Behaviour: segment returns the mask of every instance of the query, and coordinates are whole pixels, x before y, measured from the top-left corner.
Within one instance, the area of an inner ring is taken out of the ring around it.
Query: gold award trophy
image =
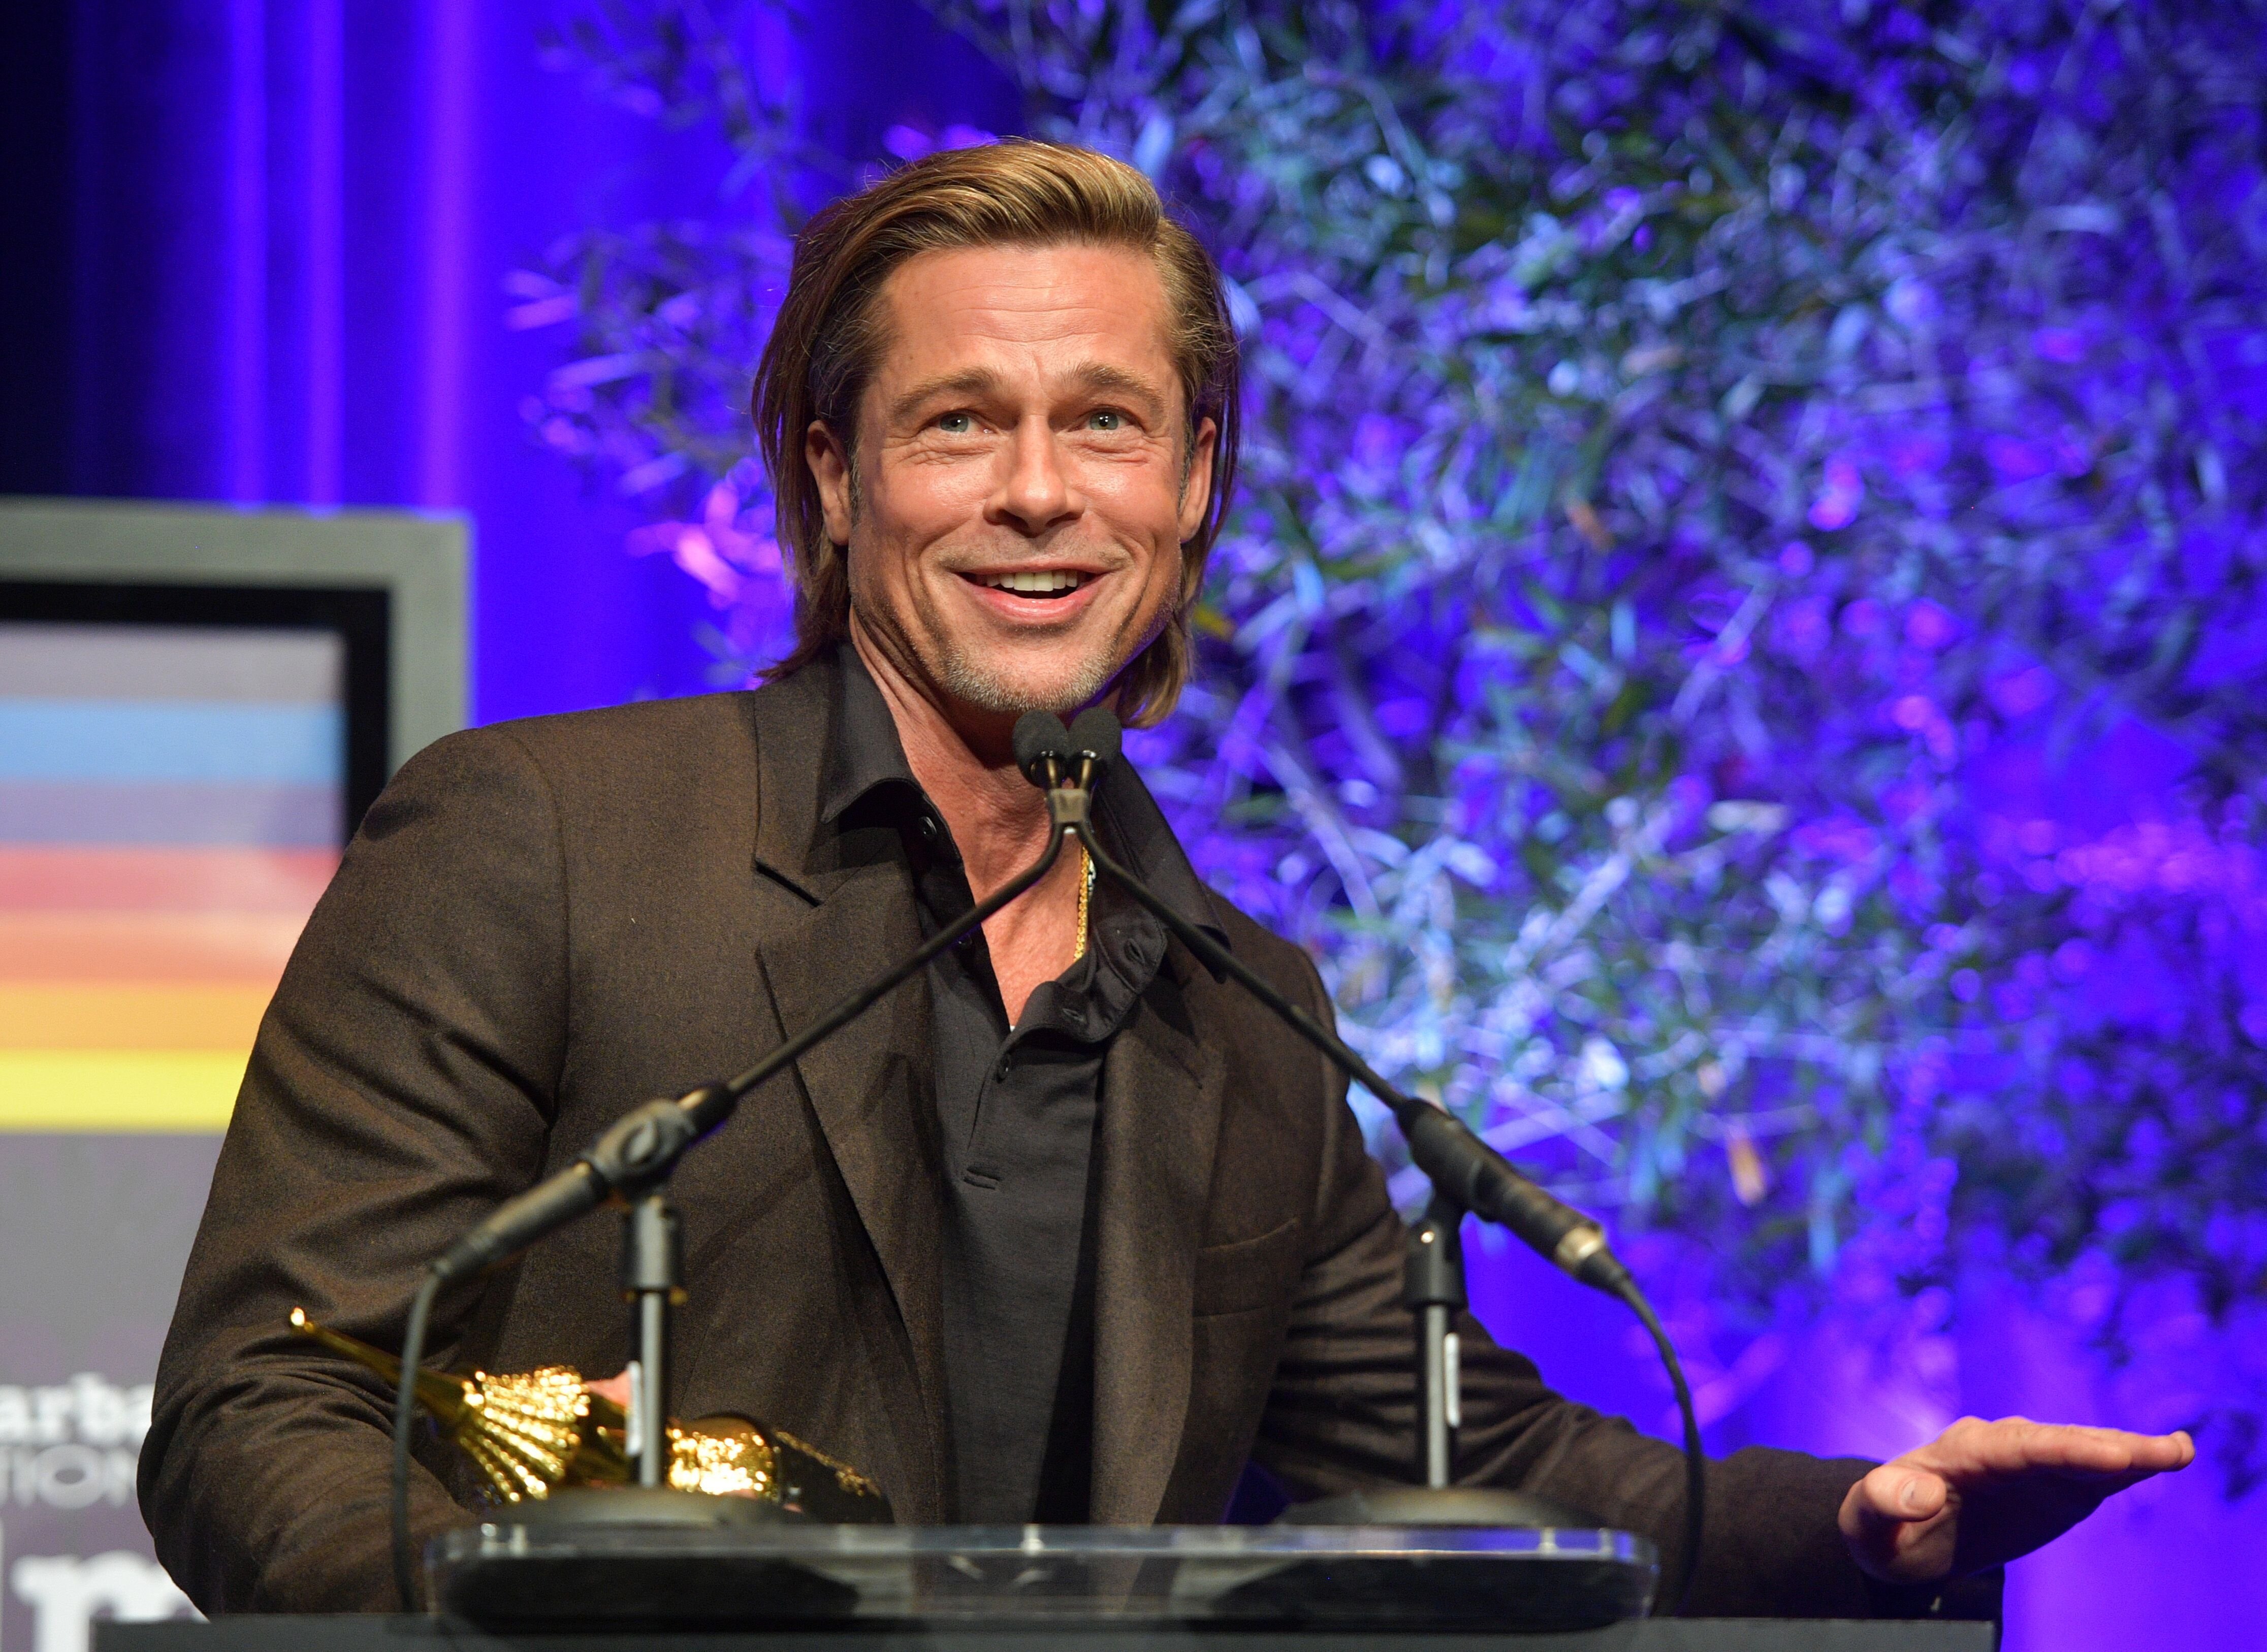
[[[627,1487],[635,1479],[627,1444],[627,1419],[620,1405],[592,1391],[572,1367],[547,1366],[523,1373],[475,1373],[462,1378],[422,1369],[415,1378],[419,1401],[480,1472],[491,1500],[503,1505],[547,1499],[554,1488]],[[718,1416],[669,1425],[669,1487],[676,1491],[758,1500],[826,1523],[889,1524],[893,1518],[889,1501],[874,1481],[784,1431],[738,1416]],[[321,1325],[295,1307],[290,1328],[399,1385],[400,1362],[371,1345]]]

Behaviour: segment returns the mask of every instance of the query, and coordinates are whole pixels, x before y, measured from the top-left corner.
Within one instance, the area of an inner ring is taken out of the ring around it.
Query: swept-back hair
[[[767,675],[784,675],[848,634],[850,600],[846,548],[826,534],[820,495],[804,454],[811,423],[823,422],[850,455],[855,476],[858,406],[886,338],[879,291],[892,270],[920,252],[991,246],[1120,245],[1152,258],[1165,289],[1170,353],[1185,406],[1185,465],[1204,419],[1214,421],[1211,495],[1199,530],[1183,545],[1179,596],[1167,626],[1126,666],[1115,684],[1116,710],[1129,725],[1154,724],[1172,710],[1192,668],[1190,618],[1233,483],[1238,448],[1238,355],[1219,273],[1194,236],[1168,216],[1154,186],[1140,171],[1094,150],[1016,139],[930,155],[825,208],[797,236],[790,281],[756,377],[751,410],[775,492],[779,542],[791,561],[797,588],[796,649]]]

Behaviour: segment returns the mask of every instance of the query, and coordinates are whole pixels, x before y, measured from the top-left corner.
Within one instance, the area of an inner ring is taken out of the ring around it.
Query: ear
[[[805,439],[805,460],[818,491],[825,528],[830,540],[836,545],[847,545],[852,523],[850,458],[840,440],[824,421],[815,420],[807,428]]]
[[[1192,437],[1192,451],[1183,486],[1178,520],[1179,537],[1184,544],[1195,535],[1203,523],[1211,501],[1215,442],[1218,428],[1214,419],[1203,419]]]

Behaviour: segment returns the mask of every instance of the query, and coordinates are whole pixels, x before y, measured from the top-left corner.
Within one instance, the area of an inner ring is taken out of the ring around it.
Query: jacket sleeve
[[[568,916],[556,810],[539,768],[509,730],[486,729],[445,738],[408,763],[373,807],[298,943],[258,1034],[160,1363],[140,1473],[140,1502],[162,1561],[204,1612],[398,1610],[388,1551],[391,1395],[378,1379],[287,1331],[294,1305],[346,1333],[397,1349],[407,1301],[426,1261],[496,1202],[530,1183],[541,1170],[564,1043]],[[434,1473],[447,1448],[429,1441],[414,1472],[412,1520],[418,1541],[468,1519]],[[427,1359],[447,1363],[478,1297],[444,1296]]]
[[[1253,1457],[1302,1499],[1410,1480],[1415,1427],[1412,1319],[1401,1300],[1404,1228],[1346,1100],[1346,1079],[1324,1066],[1329,1114],[1310,1256]],[[1500,1348],[1468,1312],[1458,1326],[1462,1377],[1457,1481],[1530,1491],[1596,1515],[1610,1526],[1647,1535],[1659,1546],[1666,1584],[1684,1575],[1682,1451],[1551,1392],[1526,1357]],[[1842,1496],[1872,1465],[1752,1447],[1710,1464],[1700,1572],[1690,1604],[1695,1615],[1874,1616],[1876,1595],[1842,1544],[1836,1519]],[[1310,966],[1305,998],[1312,1012],[1328,1022],[1332,1006]]]

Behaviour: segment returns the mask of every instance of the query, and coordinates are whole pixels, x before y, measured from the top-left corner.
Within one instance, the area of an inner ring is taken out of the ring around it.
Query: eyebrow
[[[1093,391],[1113,391],[1127,398],[1148,403],[1156,411],[1163,412],[1163,402],[1156,388],[1140,376],[1124,369],[1104,363],[1091,362],[1082,365],[1075,376],[1083,387]]]
[[[979,398],[997,392],[1002,384],[998,375],[987,369],[973,369],[936,376],[918,384],[893,400],[887,412],[890,424],[902,423],[923,405],[943,397]],[[1082,390],[1115,393],[1144,405],[1154,416],[1162,416],[1165,404],[1156,387],[1133,371],[1108,363],[1091,361],[1079,365],[1069,376]]]
[[[936,376],[918,384],[895,399],[888,408],[888,422],[893,425],[902,422],[923,404],[943,396],[979,398],[996,391],[1001,384],[997,375],[987,369],[977,369]]]

